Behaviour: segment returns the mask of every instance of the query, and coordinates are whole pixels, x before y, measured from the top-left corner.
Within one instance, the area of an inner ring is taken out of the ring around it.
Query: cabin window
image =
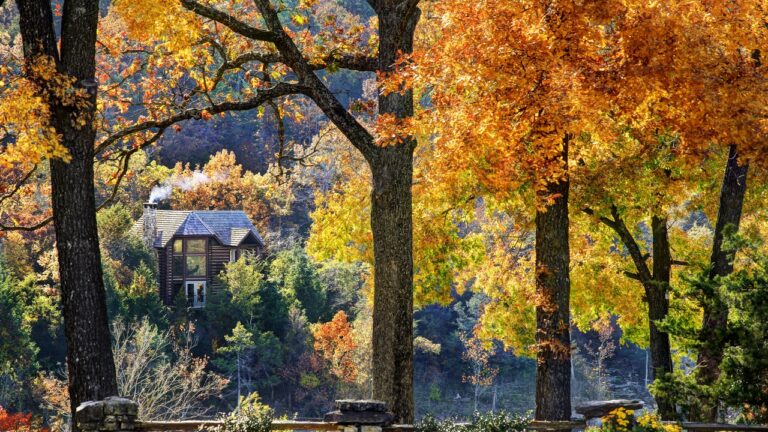
[[[174,279],[199,278],[204,278],[207,274],[207,240],[198,238],[196,239],[176,239],[173,243],[173,250],[172,273]]]
[[[186,255],[186,263],[187,277],[206,277],[206,259],[205,255]]]
[[[230,249],[229,254],[229,261],[230,263],[234,263],[236,260],[237,259],[236,254],[236,249]]]
[[[205,306],[206,298],[206,281],[188,281],[186,284],[186,288],[185,292],[189,308],[201,308]]]
[[[206,250],[206,241],[203,239],[186,239],[186,254],[205,254]]]

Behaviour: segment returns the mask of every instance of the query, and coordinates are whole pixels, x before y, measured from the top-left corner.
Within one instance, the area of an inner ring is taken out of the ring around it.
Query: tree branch
[[[33,225],[27,226],[3,225],[5,224],[0,223],[0,232],[5,231],[35,231],[49,224],[53,220],[53,216],[50,216]]]
[[[637,274],[624,272],[628,277],[635,279],[644,284],[652,280],[652,275],[647,265],[646,261],[647,257],[643,255],[639,246],[631,233],[625,224],[615,205],[611,205],[611,215],[612,219],[603,216],[599,217],[600,222],[611,228],[619,237],[623,244],[627,249],[638,272]],[[595,215],[594,211],[590,208],[586,208],[582,211],[590,215]]]
[[[192,108],[176,114],[164,119],[147,121],[135,124],[112,134],[103,140],[96,148],[96,154],[98,154],[113,144],[133,134],[144,131],[157,128],[166,128],[174,124],[185,120],[201,118],[204,110],[211,114],[216,114],[233,111],[244,111],[256,108],[273,99],[289,95],[304,94],[308,91],[305,87],[299,84],[283,83],[278,83],[274,87],[267,89],[259,90],[255,96],[244,101],[234,102],[225,102],[209,106],[205,108]]]
[[[373,158],[377,149],[373,137],[341,104],[326,86],[314,73],[312,67],[284,29],[275,10],[269,0],[254,0],[270,32],[276,35],[275,45],[287,65],[298,75],[300,79],[308,88],[306,95],[310,97],[324,113],[334,124],[364,156],[368,161]]]
[[[268,42],[275,42],[276,36],[273,32],[260,29],[251,26],[226,13],[220,11],[212,7],[201,4],[193,0],[181,0],[182,6],[191,11],[199,15],[217,22],[227,27],[231,30],[250,39]]]
[[[0,204],[17,193],[30,177],[36,172],[37,168],[37,164],[34,164],[32,169],[27,172],[14,186],[12,190],[0,196]]]
[[[110,196],[97,206],[96,210],[98,211],[105,207],[114,201],[119,191],[119,188],[124,177],[129,169],[130,158],[131,158],[133,154],[157,141],[162,135],[166,128],[164,127],[158,130],[152,137],[144,142],[140,145],[132,148],[124,153],[123,160],[114,185],[113,186]]]
[[[202,16],[223,24],[235,32],[250,39],[273,43],[280,54],[279,61],[291,68],[305,87],[302,93],[311,98],[332,122],[367,159],[373,158],[376,148],[373,137],[341,104],[314,72],[320,65],[310,64],[284,29],[276,11],[268,0],[254,0],[269,30],[257,29],[225,13],[199,3],[194,0],[181,0],[184,7]],[[332,62],[343,63],[350,68],[368,70],[373,68],[375,61],[369,58],[359,58],[351,56],[343,56],[330,59]]]

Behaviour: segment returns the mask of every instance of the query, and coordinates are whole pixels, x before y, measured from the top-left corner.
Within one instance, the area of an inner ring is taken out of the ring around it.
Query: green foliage
[[[266,284],[264,273],[264,263],[252,257],[245,256],[235,262],[227,264],[224,272],[220,275],[220,279],[228,292],[231,305],[241,311],[253,311],[259,308],[260,299],[260,293]]]
[[[531,420],[527,417],[514,414],[510,414],[504,411],[495,413],[475,414],[472,419],[471,425],[466,428],[467,432],[494,432],[517,431],[525,431]]]
[[[215,289],[211,291],[206,308],[206,314],[208,323],[211,328],[211,337],[219,341],[235,327],[237,322],[241,322],[255,334],[267,331],[280,336],[284,335],[288,320],[288,306],[289,300],[285,298],[275,285],[268,280],[265,275],[268,270],[268,263],[260,259],[246,256],[233,263],[228,264],[225,269],[218,277],[223,289]]]
[[[108,313],[112,319],[122,319],[128,322],[138,322],[146,318],[153,324],[164,329],[169,327],[168,310],[162,302],[159,294],[155,272],[144,261],[140,261],[137,267],[133,272],[130,284],[126,286],[120,286],[110,269],[105,269],[105,284],[107,292],[107,299]]]
[[[251,393],[250,395],[241,399],[238,409],[234,412],[223,418],[223,425],[217,426],[210,429],[215,432],[269,432],[274,418],[274,413],[269,407],[261,403],[257,393]]]
[[[665,323],[665,329],[683,341],[687,346],[700,349],[706,343],[719,345],[724,354],[719,378],[711,385],[703,385],[696,382],[696,375],[677,372],[657,381],[652,388],[655,395],[665,395],[671,397],[683,410],[684,414],[694,417],[712,407],[702,405],[708,402],[735,408],[742,412],[737,420],[749,422],[763,422],[768,420],[768,395],[765,391],[768,386],[768,297],[768,257],[758,243],[751,243],[737,236],[731,236],[726,247],[737,247],[744,258],[742,268],[728,276],[711,280],[708,275],[708,269],[704,269],[698,274],[685,278],[687,295],[702,305],[709,303],[728,306],[728,324],[721,328],[709,328],[705,331],[710,335],[714,332],[716,337],[702,340],[703,333],[675,323]]]
[[[242,323],[238,322],[230,335],[225,336],[227,346],[220,348],[219,351],[226,353],[240,353],[254,346],[253,334],[242,325]]]
[[[292,248],[277,253],[271,265],[269,278],[270,282],[275,283],[286,298],[290,301],[298,304],[303,308],[310,323],[314,323],[330,319],[331,310],[328,306],[327,295],[325,290],[320,283],[317,268],[306,253],[300,246],[296,245]]]
[[[448,420],[439,420],[430,415],[426,416],[421,422],[416,425],[416,432],[498,432],[523,431],[527,428],[531,421],[529,417],[512,414],[502,411],[497,412],[475,413],[468,424],[463,424]]]
[[[364,283],[364,278],[367,273],[365,266],[360,263],[350,263],[332,260],[328,260],[321,263],[318,273],[321,285],[326,289],[330,311],[343,310],[350,312],[359,299],[361,295],[360,291]]]
[[[416,425],[415,432],[463,432],[465,429],[461,426],[457,425],[456,422],[449,420],[439,420],[431,415],[427,415]]]
[[[34,313],[34,305],[36,297],[31,290],[35,285],[21,283],[7,273],[0,261],[0,406],[16,407],[24,398],[19,390],[27,385],[30,378],[36,373],[37,367],[36,357],[39,350],[32,339],[32,330],[31,323]]]

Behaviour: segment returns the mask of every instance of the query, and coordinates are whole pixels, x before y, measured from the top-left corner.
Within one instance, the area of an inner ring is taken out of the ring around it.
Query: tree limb
[[[36,172],[37,168],[37,164],[34,164],[32,169],[27,172],[14,186],[12,190],[0,196],[0,204],[17,193],[30,177]]]
[[[120,186],[124,177],[129,169],[130,158],[131,158],[133,154],[157,141],[162,135],[166,128],[164,127],[158,130],[152,137],[144,142],[140,145],[132,148],[124,153],[121,166],[111,192],[110,196],[105,199],[102,203],[97,206],[96,210],[98,211],[105,207],[114,201],[119,191]]]
[[[174,124],[185,120],[201,118],[203,111],[213,114],[234,111],[244,111],[256,108],[273,99],[288,95],[305,94],[308,90],[300,84],[278,83],[274,87],[258,91],[254,97],[243,101],[235,102],[224,102],[203,108],[191,108],[161,120],[151,120],[135,124],[112,134],[103,140],[96,148],[97,155],[113,144],[135,133],[158,128],[166,128]]]
[[[228,14],[209,6],[203,5],[193,0],[181,0],[182,6],[191,11],[199,15],[217,22],[227,27],[231,30],[250,39],[268,42],[275,42],[276,37],[275,33],[253,27],[246,23]]]
[[[647,258],[642,252],[634,237],[625,224],[615,205],[611,205],[611,215],[612,219],[602,216],[599,217],[600,222],[611,228],[617,234],[629,253],[638,272],[637,274],[624,272],[628,277],[638,280],[642,283],[650,282],[653,278],[650,270],[646,262]],[[585,208],[582,211],[590,215],[596,214],[591,208]]]
[[[323,112],[362,154],[368,161],[373,158],[377,150],[373,137],[368,130],[357,121],[338,100],[322,81],[314,74],[313,69],[291,38],[285,31],[275,10],[269,0],[254,0],[269,30],[276,35],[275,45],[285,62],[299,77],[302,83],[306,85],[308,90],[305,94],[312,99]]]
[[[35,231],[49,224],[53,219],[52,215],[48,217],[33,225],[27,226],[5,225],[0,222],[0,232],[5,231]]]

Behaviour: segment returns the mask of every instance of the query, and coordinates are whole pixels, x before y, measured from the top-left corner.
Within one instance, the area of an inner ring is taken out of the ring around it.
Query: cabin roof
[[[250,238],[263,246],[264,242],[253,224],[245,213],[240,210],[229,210],[225,211],[211,210],[194,210],[190,211],[178,210],[156,210],[157,235],[154,243],[154,247],[162,248],[167,246],[171,239],[176,236],[213,236],[223,245],[235,247],[243,243],[246,239]],[[144,214],[134,224],[130,231],[134,235],[142,236],[143,230]]]

